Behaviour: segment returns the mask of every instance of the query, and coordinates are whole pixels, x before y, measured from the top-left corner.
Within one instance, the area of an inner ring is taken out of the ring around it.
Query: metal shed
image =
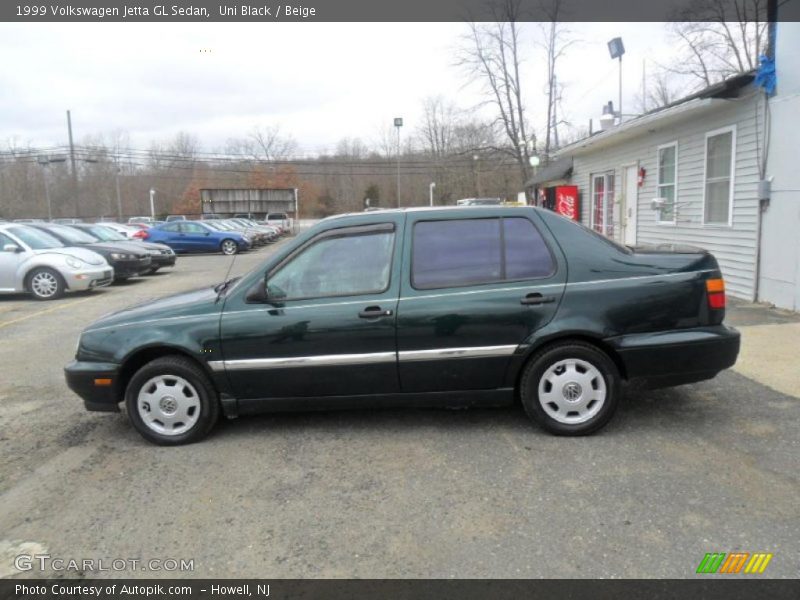
[[[296,212],[297,190],[292,188],[272,189],[228,188],[226,189],[200,189],[202,209],[202,214],[216,214],[222,216],[231,216],[237,214],[248,214],[261,217],[269,213],[282,212],[292,214]]]

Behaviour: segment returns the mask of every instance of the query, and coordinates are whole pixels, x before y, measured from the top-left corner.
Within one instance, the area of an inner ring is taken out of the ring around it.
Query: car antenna
[[[237,258],[239,251],[238,251],[232,256],[232,260],[229,264],[225,277],[222,282],[216,298],[215,303],[219,301],[222,293],[227,287],[226,283],[229,281],[230,275]],[[245,227],[245,233],[249,232],[249,227]]]

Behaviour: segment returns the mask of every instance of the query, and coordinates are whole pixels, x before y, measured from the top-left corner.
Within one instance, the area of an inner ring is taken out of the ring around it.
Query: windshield
[[[85,231],[87,229],[90,234],[103,241],[127,241],[129,240],[111,228],[102,226],[93,226],[80,231]]]
[[[64,244],[54,237],[42,231],[29,227],[20,226],[9,228],[7,231],[18,238],[32,249],[38,250],[64,247]]]
[[[48,229],[71,244],[77,244],[79,245],[95,243],[97,240],[90,235],[67,226],[61,225],[50,225]]]

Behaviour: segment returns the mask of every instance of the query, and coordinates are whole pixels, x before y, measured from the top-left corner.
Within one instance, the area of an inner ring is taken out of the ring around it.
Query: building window
[[[613,239],[614,233],[613,208],[614,196],[614,171],[592,175],[592,186],[591,227],[597,232]]]
[[[658,147],[658,156],[657,193],[659,198],[664,199],[664,204],[660,211],[659,222],[664,223],[676,223],[676,212],[675,207],[677,199],[677,142]]]
[[[705,224],[728,225],[732,223],[733,176],[735,149],[735,127],[710,132],[706,135],[704,205],[704,220]]]

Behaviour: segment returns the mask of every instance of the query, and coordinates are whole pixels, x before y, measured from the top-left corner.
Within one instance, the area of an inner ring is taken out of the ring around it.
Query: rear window
[[[546,277],[554,272],[555,265],[551,254],[537,229],[528,219],[515,217],[511,218],[470,219],[418,222],[414,228],[412,252],[412,286],[418,289],[429,289],[466,286],[487,283]]]

